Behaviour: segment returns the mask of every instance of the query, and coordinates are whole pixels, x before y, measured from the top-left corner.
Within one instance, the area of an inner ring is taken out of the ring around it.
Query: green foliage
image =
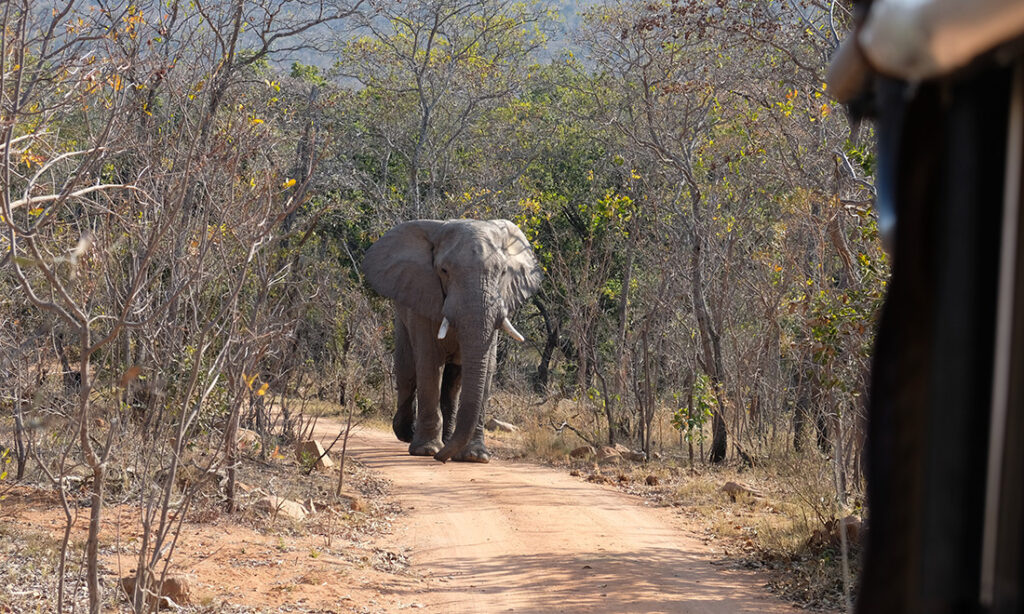
[[[843,145],[843,150],[852,161],[859,166],[866,176],[874,177],[876,168],[876,157],[872,150],[866,145],[858,145],[847,139]]]
[[[312,65],[306,65],[296,61],[292,63],[290,75],[292,78],[299,79],[308,83],[319,86],[323,86],[327,85],[327,81],[325,77],[321,75],[320,67]]]
[[[711,417],[715,404],[714,392],[710,380],[706,374],[701,373],[695,378],[692,399],[680,398],[680,393],[674,393],[673,397],[678,405],[671,416],[671,425],[677,430],[682,431],[687,441],[692,442],[704,441],[705,436],[705,426]]]
[[[320,460],[318,456],[304,451],[299,459],[299,464],[304,473],[310,473],[315,467],[318,461]]]

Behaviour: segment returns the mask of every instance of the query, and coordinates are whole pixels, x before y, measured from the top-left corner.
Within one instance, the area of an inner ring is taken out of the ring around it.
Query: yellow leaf
[[[265,382],[262,385],[256,394],[259,396],[264,396],[269,388],[269,384]]]
[[[296,184],[296,180],[292,178],[289,178],[284,181],[282,185],[284,189],[290,188]]]

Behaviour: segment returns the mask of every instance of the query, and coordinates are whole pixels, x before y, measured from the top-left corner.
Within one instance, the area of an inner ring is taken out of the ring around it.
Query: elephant
[[[502,329],[519,342],[525,341],[508,318],[539,289],[543,274],[529,242],[517,225],[505,219],[483,221],[459,219],[455,220],[417,220],[400,223],[384,234],[368,249],[361,267],[366,280],[377,293],[395,302],[394,349],[397,396],[397,408],[392,425],[398,439],[409,444],[409,454],[438,459],[487,463],[491,457],[484,441],[484,413],[496,364],[497,330]]]

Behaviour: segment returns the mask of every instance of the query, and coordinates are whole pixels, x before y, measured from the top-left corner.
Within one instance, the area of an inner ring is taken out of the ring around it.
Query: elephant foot
[[[488,463],[491,455],[484,445],[475,445],[471,444],[461,452],[453,456],[451,460],[463,462]]]
[[[397,413],[393,419],[393,431],[399,440],[408,443],[413,442],[414,432],[414,418],[412,417],[404,416]]]
[[[439,452],[443,445],[440,440],[435,439],[420,443],[412,443],[409,448],[409,454],[417,456],[433,456]]]

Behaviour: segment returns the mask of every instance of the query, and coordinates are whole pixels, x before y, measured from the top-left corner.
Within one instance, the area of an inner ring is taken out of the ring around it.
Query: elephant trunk
[[[462,355],[462,388],[454,433],[445,446],[435,455],[435,459],[444,462],[463,451],[470,443],[481,424],[492,375],[491,355],[496,333],[493,318],[485,317],[480,321],[467,325],[459,324],[459,332]]]

